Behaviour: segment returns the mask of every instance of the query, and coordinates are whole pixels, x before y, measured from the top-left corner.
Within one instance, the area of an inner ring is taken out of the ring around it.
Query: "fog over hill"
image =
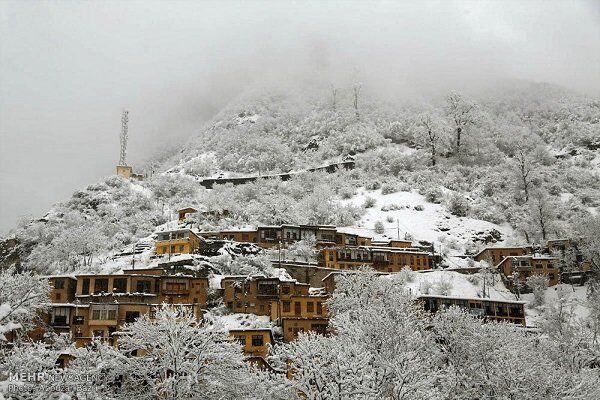
[[[80,3],[41,3],[3,2],[0,6],[0,202],[0,232],[7,233],[21,215],[41,215],[55,202],[67,198],[75,190],[113,173],[118,154],[119,115],[122,107],[130,109],[131,135],[128,160],[136,165],[156,157],[165,148],[181,146],[224,107],[257,88],[315,88],[318,97],[333,87],[350,88],[359,81],[365,93],[392,104],[409,100],[427,102],[452,90],[475,97],[507,79],[547,82],[597,98],[600,88],[597,66],[599,62],[599,10],[596,2],[539,2],[478,3],[458,2],[379,3],[377,7],[364,8],[358,3],[264,3],[180,2],[158,3],[126,2]]]

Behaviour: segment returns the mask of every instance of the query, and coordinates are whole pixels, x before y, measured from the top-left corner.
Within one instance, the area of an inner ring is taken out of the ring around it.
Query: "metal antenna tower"
[[[121,125],[120,142],[120,154],[119,165],[126,166],[126,154],[128,135],[128,111],[123,109],[121,121],[122,127]]]

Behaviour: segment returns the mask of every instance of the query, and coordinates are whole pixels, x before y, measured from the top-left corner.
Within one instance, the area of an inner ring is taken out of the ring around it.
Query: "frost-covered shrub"
[[[394,221],[394,220],[393,216],[388,216],[387,215],[386,220],[389,223],[393,223]]]
[[[482,204],[477,204],[470,208],[470,214],[474,217],[482,220],[491,222],[496,224],[500,224],[505,221],[503,213],[497,209],[494,205],[487,202],[480,203]]]
[[[375,233],[380,234],[384,234],[385,232],[385,228],[382,222],[381,221],[377,221],[374,226]]]
[[[447,198],[447,202],[446,204],[449,211],[454,215],[461,217],[465,217],[469,210],[469,204],[465,197],[457,193],[453,193]]]
[[[372,208],[375,206],[376,202],[375,198],[368,196],[367,196],[364,201],[363,206],[365,208]]]
[[[399,188],[397,184],[393,183],[386,183],[382,185],[381,189],[381,193],[385,195],[394,193],[399,191]]]
[[[425,186],[418,190],[420,194],[423,195],[428,202],[438,204],[442,202],[443,198],[443,191],[437,186]]]
[[[420,204],[419,205],[415,205],[414,208],[414,210],[418,211],[422,211],[424,210],[424,206]]]
[[[437,283],[436,281],[435,290],[436,294],[444,296],[449,296],[451,293],[453,286],[453,285],[450,280],[446,279],[440,279]]]

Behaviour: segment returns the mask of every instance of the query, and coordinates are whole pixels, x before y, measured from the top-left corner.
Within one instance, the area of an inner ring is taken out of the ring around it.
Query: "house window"
[[[235,335],[234,338],[238,341],[241,346],[245,346],[246,344],[246,336],[241,336]]]
[[[179,245],[179,252],[183,252],[184,250],[184,245]]]
[[[136,322],[135,321],[138,317],[139,319],[140,313],[137,311],[127,311],[125,317],[125,322],[130,323]]]
[[[290,312],[291,308],[291,302],[287,301],[284,301],[283,304],[283,312]]]
[[[54,284],[54,289],[64,289],[64,280],[62,279],[55,279]]]
[[[181,292],[187,290],[187,281],[183,280],[166,280],[165,283],[164,288],[165,286],[165,291],[172,292]]]
[[[307,302],[307,312],[309,313],[313,313],[314,311],[314,303],[312,302]]]
[[[264,312],[265,311],[265,307],[264,304],[260,304],[259,308],[261,312]]]
[[[317,302],[316,305],[317,303],[317,314],[321,314],[323,313],[322,304],[321,302]]]
[[[264,341],[262,335],[252,335],[252,346],[263,346]]]
[[[89,294],[90,286],[90,281],[88,278],[84,278],[82,284],[82,294],[86,295]]]
[[[125,278],[115,278],[113,281],[113,292],[116,293],[125,293],[127,289],[126,290],[127,284],[127,279]]]
[[[295,315],[301,315],[301,303],[299,302],[295,302]]]
[[[227,307],[231,309],[233,308],[233,303],[232,301],[228,301],[227,303]]]
[[[108,292],[108,279],[106,278],[100,278],[102,279],[97,279],[95,280],[94,289],[94,293],[107,292]]]
[[[56,293],[56,300],[61,300],[61,293]]]
[[[150,293],[151,291],[151,281],[145,280],[139,280],[141,281],[137,281],[136,287],[136,291],[139,293]]]
[[[113,305],[92,305],[91,313],[93,314],[91,319],[96,320],[117,320],[117,307],[119,306]]]
[[[69,309],[65,307],[57,307],[52,310],[52,325],[59,326],[64,326],[68,325],[69,311]]]

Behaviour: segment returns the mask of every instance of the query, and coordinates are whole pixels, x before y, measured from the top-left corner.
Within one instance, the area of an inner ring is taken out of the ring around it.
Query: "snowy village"
[[[0,63],[0,308],[0,400],[206,399],[211,400],[435,400],[600,399],[600,76],[597,72],[600,37],[596,6],[583,0],[571,2],[280,2],[0,2]]]

